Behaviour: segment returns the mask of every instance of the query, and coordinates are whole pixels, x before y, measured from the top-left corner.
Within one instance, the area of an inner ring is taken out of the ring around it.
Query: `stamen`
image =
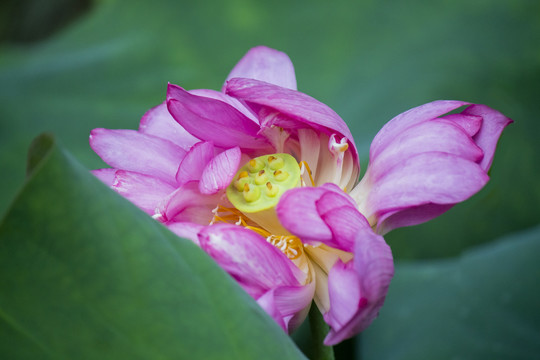
[[[211,225],[219,222],[233,224],[241,226],[258,234],[265,238],[269,242],[285,254],[289,259],[293,260],[298,258],[302,255],[303,245],[299,238],[291,235],[287,236],[282,236],[272,235],[269,231],[257,226],[253,226],[248,224],[249,219],[239,211],[236,209],[219,205],[211,211],[215,214],[210,224]]]
[[[302,253],[303,245],[299,238],[295,236],[280,236],[272,235],[266,238],[268,242],[269,242],[281,250],[289,259],[293,260],[299,258]]]
[[[336,134],[332,134],[330,138],[330,149],[333,153],[340,152],[344,153],[343,152],[347,151],[349,146],[347,138],[343,137],[339,142],[335,140],[337,138]]]
[[[315,187],[315,183],[313,178],[312,176],[312,172],[307,162],[305,161],[301,161],[299,164],[299,165],[301,169],[301,174],[302,176],[305,172],[306,169],[309,176],[309,178],[313,187]]]

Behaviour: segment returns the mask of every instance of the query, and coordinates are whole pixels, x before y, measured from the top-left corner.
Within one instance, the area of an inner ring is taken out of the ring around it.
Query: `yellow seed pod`
[[[234,179],[235,179],[226,190],[227,196],[232,205],[242,212],[248,214],[257,213],[276,206],[281,195],[289,189],[300,186],[300,169],[295,158],[288,154],[282,153],[261,156],[250,160],[239,169]]]

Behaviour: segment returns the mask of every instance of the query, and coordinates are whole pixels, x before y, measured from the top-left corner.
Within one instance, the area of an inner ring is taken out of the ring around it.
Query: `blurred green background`
[[[394,116],[412,107],[437,99],[457,99],[492,106],[516,121],[502,135],[491,171],[492,180],[481,192],[434,221],[418,226],[396,230],[386,236],[398,262],[420,259],[454,258],[474,247],[504,237],[511,240],[514,233],[533,228],[540,223],[540,118],[540,2],[533,0],[508,0],[374,1],[286,1],[258,2],[249,0],[209,1],[159,1],[19,0],[0,3],[0,215],[5,214],[24,182],[26,155],[31,140],[44,130],[54,133],[63,145],[88,169],[103,167],[103,163],[88,146],[88,134],[92,128],[135,128],[146,110],[164,100],[167,81],[188,88],[220,88],[229,71],[250,47],[262,44],[287,52],[295,66],[299,89],[332,107],[350,126],[361,154],[362,168],[366,168],[370,141],[379,129]],[[433,273],[428,269],[405,269],[404,274],[426,271]],[[538,299],[539,289],[530,289]],[[533,230],[532,238],[538,238],[538,230]]]

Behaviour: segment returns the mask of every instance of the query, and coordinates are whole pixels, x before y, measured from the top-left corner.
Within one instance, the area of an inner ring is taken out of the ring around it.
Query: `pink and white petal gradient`
[[[329,230],[330,236],[326,232],[315,240],[327,246],[345,251],[353,254],[353,259],[346,263],[336,257],[328,273],[328,287],[329,309],[321,309],[326,322],[330,325],[331,329],[325,341],[325,345],[333,345],[362,331],[375,319],[384,302],[387,290],[394,272],[391,250],[382,237],[374,233],[366,219],[357,210],[349,196],[334,185],[328,184],[323,187],[315,188],[300,188],[288,191],[282,198],[277,208],[278,217],[284,226],[292,233],[302,238],[306,230],[315,221]],[[309,217],[291,219],[287,211],[296,204],[305,202],[302,209]],[[296,223],[302,223],[304,227],[298,227]]]
[[[182,127],[199,139],[212,142],[217,146],[225,148],[233,147],[241,144],[243,148],[255,149],[269,147],[264,139],[257,136],[259,130],[259,126],[244,114],[228,103],[215,99],[191,94],[180,87],[176,85],[169,84],[167,92],[167,105],[171,114]]]
[[[263,46],[259,46],[249,50],[245,56],[239,61],[229,74],[223,87],[222,91],[225,92],[226,85],[227,81],[233,78],[247,78],[262,81],[293,90],[297,89],[296,79],[293,65],[290,59],[285,53]]]
[[[396,117],[386,124],[376,136],[370,148],[370,162],[365,175],[359,184],[351,191],[351,195],[358,204],[359,210],[382,235],[398,227],[415,225],[429,220],[440,215],[457,203],[467,199],[479,191],[489,180],[487,173],[492,162],[496,143],[503,130],[512,120],[485,105],[472,105],[459,113],[446,114],[469,103],[459,101],[436,101],[412,109]]]
[[[307,275],[298,269],[279,249],[267,242],[265,238],[251,231],[238,226],[226,224],[218,224],[203,229],[199,234],[200,246],[252,296],[286,331],[289,321],[298,313],[309,306],[313,297],[314,288],[311,284],[305,285]]]
[[[202,173],[199,185],[199,189],[201,193],[207,195],[214,194],[226,188],[230,184],[234,177],[240,164],[241,155],[241,151],[239,147],[234,147],[219,154],[209,161]]]
[[[272,125],[285,127],[292,122],[298,127],[310,128],[331,135],[336,133],[343,137],[347,138],[355,159],[358,158],[356,147],[351,133],[344,121],[328,106],[303,93],[253,79],[235,78],[227,81],[226,93],[246,102],[259,116],[261,120],[261,126],[268,127]],[[268,116],[276,113],[282,116]],[[270,123],[264,122],[270,117]]]
[[[330,304],[330,310],[323,315],[326,322],[330,325],[331,329],[324,341],[325,345],[334,345],[361,332],[367,328],[378,315],[383,304],[394,272],[393,258],[389,247],[381,236],[376,234],[369,228],[358,229],[354,243],[354,259],[345,264],[340,259],[330,271],[328,279]]]
[[[199,140],[188,132],[172,117],[167,108],[166,102],[163,103],[147,111],[143,116],[140,122],[139,128],[139,132],[144,134],[151,135],[170,141],[186,150],[199,141]]]
[[[176,175],[176,179],[179,186],[180,186],[190,181],[200,180],[204,170],[207,165],[214,157],[215,150],[212,142],[201,141],[193,145],[186,154],[179,166]]]
[[[90,140],[90,146],[106,163],[114,168],[137,172],[158,178],[172,185],[176,184],[176,172],[180,163],[186,154],[185,150],[169,141],[155,136],[145,134],[132,130],[119,130],[95,129],[91,131]]]

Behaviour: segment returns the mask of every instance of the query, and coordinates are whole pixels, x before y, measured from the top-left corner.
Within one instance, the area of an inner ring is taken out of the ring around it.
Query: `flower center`
[[[289,259],[297,261],[303,253],[303,245],[299,238],[290,234],[280,223],[275,212],[275,207],[278,203],[281,195],[290,189],[301,186],[304,182],[302,175],[306,173],[307,165],[302,163],[299,165],[295,158],[285,152],[257,157],[252,159],[239,169],[233,180],[226,190],[227,198],[234,207],[230,208],[218,205],[214,211],[214,217],[211,223],[220,222],[233,223],[253,231],[266,238],[268,242],[280,249]]]
[[[234,179],[226,190],[228,199],[236,208],[244,213],[256,213],[276,206],[281,195],[287,190],[299,186],[300,180],[300,170],[296,159],[288,154],[282,153],[262,156],[252,159],[239,169]]]
[[[226,190],[227,197],[233,206],[248,218],[263,228],[271,234],[290,235],[281,225],[275,212],[275,208],[284,192],[301,185],[301,175],[300,168],[295,158],[285,152],[257,157],[249,161],[239,169],[233,180]]]

